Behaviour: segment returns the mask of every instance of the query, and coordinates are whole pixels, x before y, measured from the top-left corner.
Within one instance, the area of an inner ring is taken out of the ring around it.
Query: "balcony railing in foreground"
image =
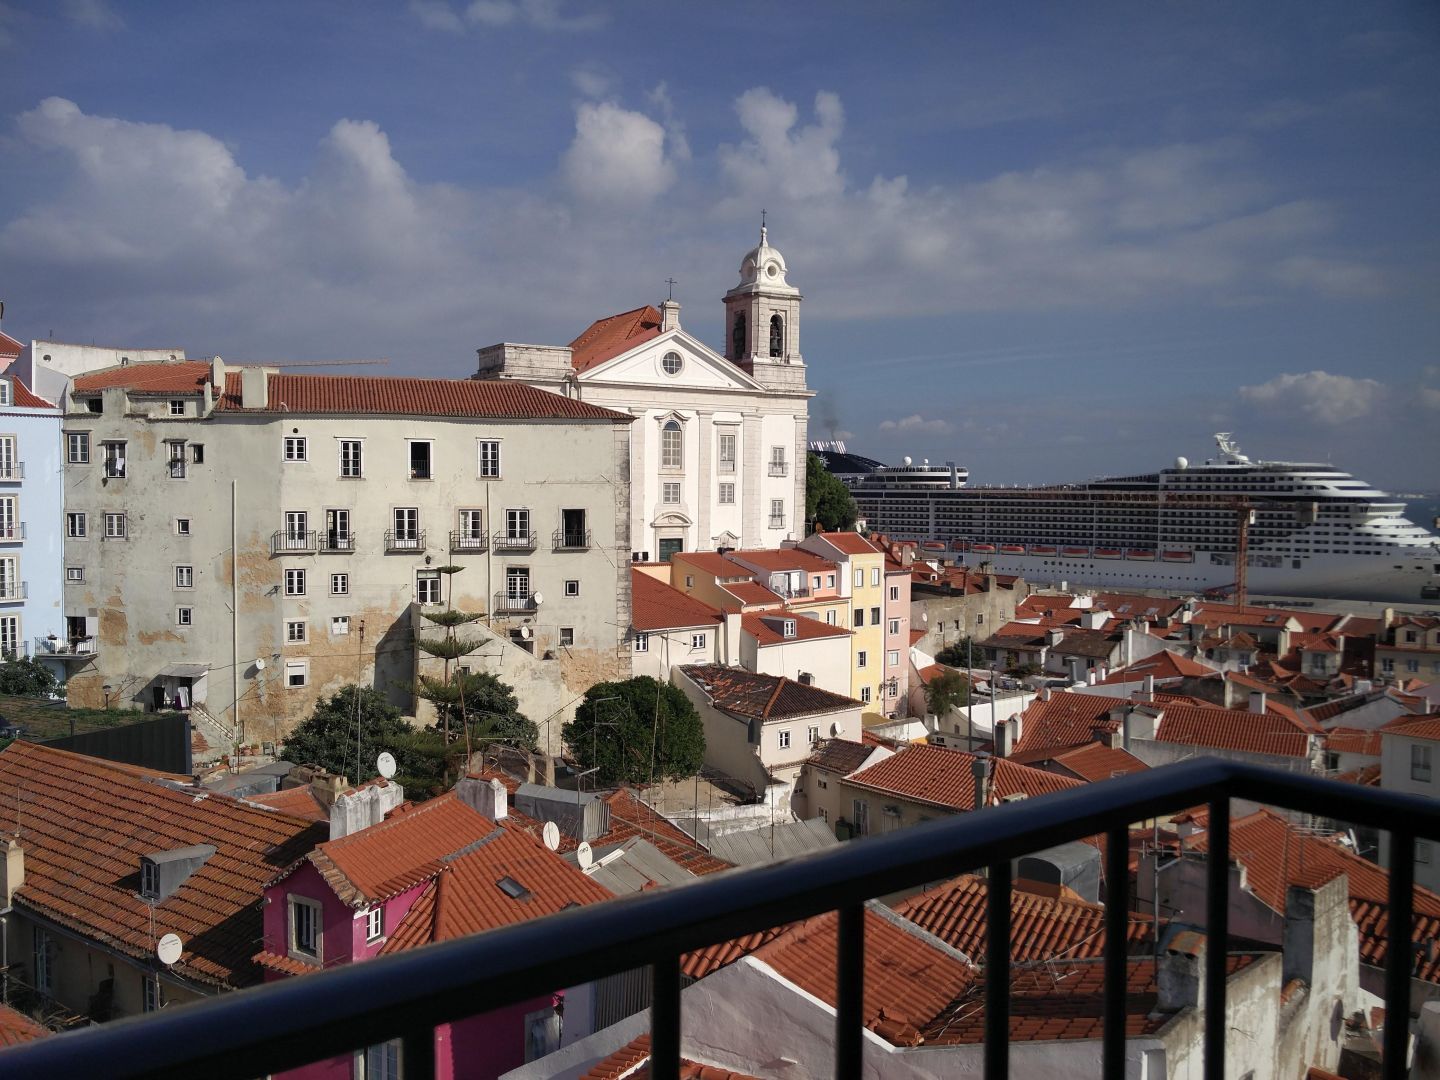
[[[1211,941],[1229,941],[1230,799],[1273,805],[1391,832],[1383,1076],[1404,1078],[1409,1024],[1415,839],[1440,840],[1440,801],[1213,759],[1202,758],[986,810],[982,829],[967,814],[848,844],[807,857],[713,877],[677,890],[648,892],[495,931],[323,972],[145,1017],[130,1018],[7,1050],[1,1060],[6,1078],[45,1080],[61,1076],[246,1078],[348,1054],[361,1045],[402,1038],[406,1079],[434,1077],[436,1026],[642,966],[652,965],[651,1077],[678,1078],[680,1054],[680,957],[689,951],[833,910],[839,912],[834,1076],[850,1080],[862,1076],[864,901],[978,869],[988,869],[988,943],[985,961],[985,1077],[997,1080],[1009,1071],[1011,861],[1022,855],[1098,834],[1106,835],[1104,1076],[1125,1076],[1129,825],[1203,804],[1210,810],[1205,933]],[[1223,1080],[1227,948],[1205,949],[1203,1077]]]

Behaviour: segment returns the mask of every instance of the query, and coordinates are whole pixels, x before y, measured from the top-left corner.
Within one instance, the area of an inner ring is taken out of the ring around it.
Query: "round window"
[[[667,352],[662,359],[662,367],[666,374],[673,376],[678,374],[681,370],[683,365],[682,357],[677,352]]]

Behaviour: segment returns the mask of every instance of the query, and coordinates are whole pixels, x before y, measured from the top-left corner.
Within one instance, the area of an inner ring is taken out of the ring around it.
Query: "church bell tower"
[[[798,289],[786,281],[787,267],[783,255],[768,243],[768,228],[762,224],[760,243],[745,255],[740,266],[740,283],[725,294],[725,355],[763,385],[775,389],[805,390],[805,368],[799,345],[799,308],[802,298]]]

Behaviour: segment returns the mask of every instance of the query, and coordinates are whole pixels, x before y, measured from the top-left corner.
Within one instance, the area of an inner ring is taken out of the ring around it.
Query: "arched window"
[[[770,334],[769,353],[770,357],[782,357],[784,353],[784,329],[782,316],[778,314],[773,314],[770,321]]]
[[[739,359],[745,355],[746,337],[746,318],[744,312],[736,314],[732,335],[732,358]]]
[[[683,468],[683,434],[681,425],[678,421],[671,419],[662,426],[661,459],[662,468],[669,470],[678,470]]]

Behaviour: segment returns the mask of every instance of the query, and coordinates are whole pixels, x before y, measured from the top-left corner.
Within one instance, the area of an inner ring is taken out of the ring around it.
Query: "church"
[[[740,262],[740,281],[724,295],[724,354],[717,352],[680,326],[680,304],[673,299],[597,320],[566,347],[503,343],[478,350],[477,378],[515,380],[637,417],[629,429],[631,551],[633,561],[665,561],[678,551],[774,547],[804,538],[806,448],[809,398],[799,336],[800,291],[787,281],[788,266],[762,224],[760,241]]]

